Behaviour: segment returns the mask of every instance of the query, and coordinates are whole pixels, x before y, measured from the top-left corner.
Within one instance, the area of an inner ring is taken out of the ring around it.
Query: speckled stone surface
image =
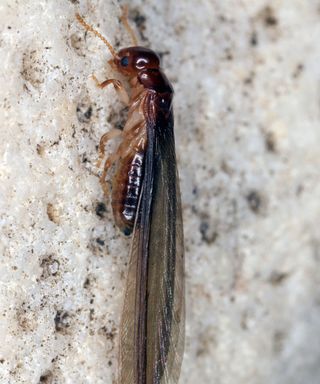
[[[320,154],[320,94],[320,5],[318,1],[283,0],[277,1],[256,0],[144,1],[130,1],[131,22],[139,33],[141,43],[160,52],[165,70],[175,89],[176,136],[184,211],[186,258],[187,308],[186,347],[181,384],[318,384],[320,380]],[[0,156],[0,317],[0,383],[109,383],[114,383],[116,377],[117,335],[128,256],[129,243],[114,226],[109,203],[104,198],[96,176],[97,145],[103,133],[124,121],[125,113],[113,89],[98,90],[89,76],[94,73],[102,80],[115,75],[105,64],[110,55],[98,39],[84,32],[75,21],[74,13],[80,10],[116,47],[130,45],[130,39],[119,21],[120,10],[117,1],[2,0],[0,4],[1,33],[0,38]]]

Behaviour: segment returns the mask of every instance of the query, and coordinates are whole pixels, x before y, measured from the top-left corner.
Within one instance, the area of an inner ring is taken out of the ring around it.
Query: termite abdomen
[[[113,181],[112,200],[112,206],[116,224],[122,231],[126,235],[131,235],[134,223],[140,194],[142,177],[143,177],[143,159],[144,155],[142,151],[134,154],[133,159],[132,157],[121,160],[119,167]]]

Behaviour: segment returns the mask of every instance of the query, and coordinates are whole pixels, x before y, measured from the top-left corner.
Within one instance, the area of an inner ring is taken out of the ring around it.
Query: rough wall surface
[[[318,1],[282,0],[260,0],[140,1],[130,1],[130,16],[143,44],[161,52],[164,67],[175,88],[176,136],[184,207],[187,271],[187,339],[181,384],[316,384],[320,383],[320,244],[319,225],[320,209],[319,102],[320,66],[320,6]],[[85,33],[75,21],[74,13],[78,9],[118,47],[131,44],[129,38],[119,21],[119,4],[115,1],[92,0],[58,1],[2,0],[0,4],[1,33],[0,38],[0,120],[0,230],[0,383],[113,383],[116,376],[116,345],[129,245],[114,226],[109,203],[105,201],[96,176],[97,145],[102,134],[123,121],[124,112],[113,89],[98,90],[88,75],[94,73],[102,80],[115,75],[105,64],[110,55],[99,40]]]

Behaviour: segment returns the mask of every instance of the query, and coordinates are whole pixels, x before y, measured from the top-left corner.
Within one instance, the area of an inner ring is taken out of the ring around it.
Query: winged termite
[[[106,176],[111,165],[117,163],[117,169],[112,181],[112,204],[116,225],[127,235],[133,233],[130,258],[120,330],[119,347],[119,365],[118,384],[178,384],[184,348],[184,327],[185,315],[183,234],[180,195],[175,153],[172,104],[173,90],[171,85],[160,67],[160,59],[154,51],[136,45],[136,39],[124,13],[122,17],[123,22],[133,38],[134,46],[116,52],[110,43],[78,14],[77,19],[87,31],[91,31],[105,43],[113,57],[108,63],[129,81],[131,93],[129,97],[119,80],[110,79],[100,83],[94,78],[100,89],[112,83],[124,102],[129,104],[128,118],[123,130],[111,130],[102,136],[99,147],[100,154],[99,165],[103,161],[107,141],[119,135],[122,140],[116,152],[109,156],[104,164],[100,182],[106,195],[108,195]]]

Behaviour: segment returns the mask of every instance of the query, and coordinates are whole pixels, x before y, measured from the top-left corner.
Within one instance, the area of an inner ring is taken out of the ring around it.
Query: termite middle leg
[[[108,79],[100,83],[99,81],[94,74],[91,76],[94,81],[95,81],[97,87],[101,88],[102,89],[111,84],[113,85],[121,100],[125,105],[128,105],[129,103],[129,96],[124,87],[120,81],[116,79]]]
[[[146,130],[145,125],[143,122],[130,131],[126,132],[124,132],[124,137],[119,147],[119,151],[120,151],[122,157],[126,157],[131,152],[138,152],[142,149],[144,149],[146,141]]]
[[[123,139],[116,151],[107,158],[104,164],[104,167],[100,179],[100,183],[106,196],[110,195],[109,194],[109,187],[106,181],[106,177],[109,169],[117,160],[125,158],[132,153],[137,153],[143,149],[144,149],[146,140],[146,133],[142,123],[138,130],[134,130],[125,134],[123,131],[117,130],[115,129],[109,132],[102,136],[100,143],[100,155],[99,164],[100,164],[104,154],[104,146],[111,136],[118,135],[122,135]]]

